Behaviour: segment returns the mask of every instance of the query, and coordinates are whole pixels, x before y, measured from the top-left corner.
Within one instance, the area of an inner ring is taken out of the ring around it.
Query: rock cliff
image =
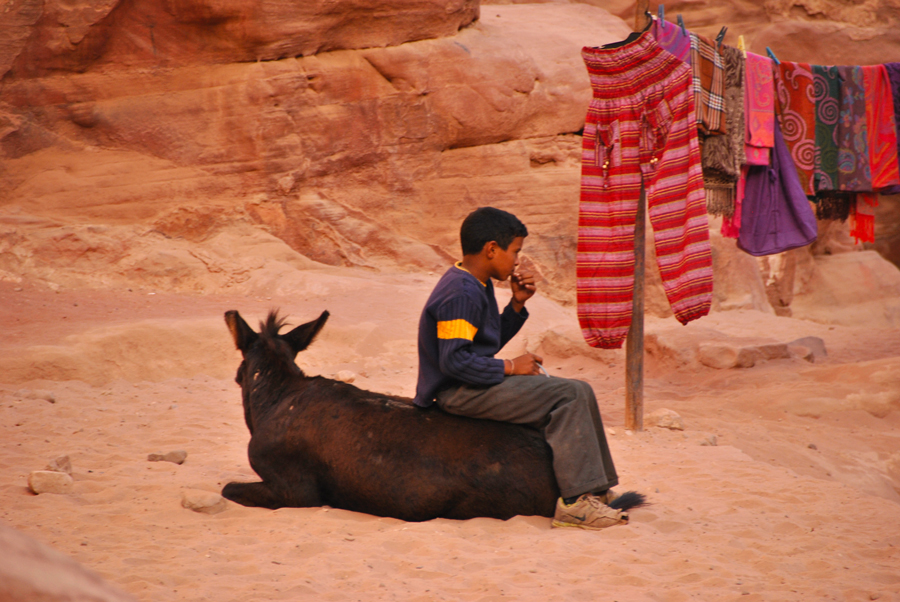
[[[564,304],[574,301],[574,264],[582,123],[591,92],[579,49],[625,38],[633,21],[633,3],[613,2],[480,5],[474,1],[395,0],[391,3],[232,1],[226,3],[106,0],[73,2],[16,0],[0,15],[0,269],[7,279],[29,274],[60,284],[124,283],[203,291],[252,281],[253,246],[285,241],[294,267],[352,266],[372,270],[440,271],[458,254],[457,230],[460,219],[477,206],[494,205],[519,214],[531,228],[524,259],[540,274],[542,291]],[[852,12],[844,2],[732,2],[677,2],[667,6],[669,16],[683,12],[689,26],[712,36],[726,23],[729,43],[743,32],[754,49],[768,45],[786,59],[856,63],[900,59],[900,47],[892,39],[897,9],[891,2],[869,2]],[[728,241],[714,237],[717,261],[716,308],[771,309],[755,264]],[[878,219],[880,252],[893,260],[897,219]],[[650,286],[648,312],[670,315],[660,289]],[[852,44],[813,45],[844,36],[860,38]],[[882,202],[882,215],[893,215],[895,203]],[[232,240],[228,249],[212,249],[213,241]]]

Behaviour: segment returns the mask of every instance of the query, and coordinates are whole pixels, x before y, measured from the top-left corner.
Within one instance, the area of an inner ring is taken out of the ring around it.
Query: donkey
[[[248,452],[250,465],[263,481],[250,483],[229,482],[221,492],[224,497],[242,505],[268,508],[328,506],[409,521],[424,521],[440,517],[454,519],[490,517],[506,520],[516,515],[553,516],[559,492],[552,468],[551,451],[539,431],[528,427],[450,415],[433,406],[424,410],[405,398],[366,391],[341,381],[306,376],[293,360],[310,345],[330,315],[326,310],[316,319],[281,335],[285,320],[271,311],[257,334],[234,309],[225,313],[225,321],[243,358],[235,380],[241,386],[245,420],[251,434]]]

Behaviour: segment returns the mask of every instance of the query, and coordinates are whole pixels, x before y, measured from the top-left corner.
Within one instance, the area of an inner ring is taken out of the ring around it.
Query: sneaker
[[[584,494],[571,504],[567,506],[562,499],[558,499],[554,517],[551,523],[552,527],[570,527],[597,530],[629,522],[627,513],[611,508],[603,503],[600,496]]]

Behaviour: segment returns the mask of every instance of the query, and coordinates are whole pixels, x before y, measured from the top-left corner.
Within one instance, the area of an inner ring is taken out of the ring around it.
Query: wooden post
[[[647,11],[649,11],[649,0],[637,0],[635,23],[634,31],[643,31],[648,22]]]
[[[643,431],[643,394],[644,376],[643,371],[644,349],[644,303],[646,216],[646,193],[642,182],[635,220],[634,245],[634,280],[632,310],[632,319],[626,340],[625,428],[634,431]],[[642,31],[648,23],[649,0],[637,0],[635,23],[635,31]]]
[[[646,208],[646,194],[642,183],[635,221],[634,246],[634,280],[632,310],[632,319],[626,341],[625,429],[636,431],[643,431],[643,394],[644,376],[643,371],[644,349],[644,302],[645,256]]]

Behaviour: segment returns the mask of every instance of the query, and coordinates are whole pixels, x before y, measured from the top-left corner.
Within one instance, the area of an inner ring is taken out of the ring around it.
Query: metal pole
[[[634,280],[632,310],[632,319],[626,340],[625,428],[634,431],[643,431],[643,404],[644,376],[643,372],[644,352],[644,302],[645,256],[646,208],[646,194],[642,183],[635,221],[634,246]]]

